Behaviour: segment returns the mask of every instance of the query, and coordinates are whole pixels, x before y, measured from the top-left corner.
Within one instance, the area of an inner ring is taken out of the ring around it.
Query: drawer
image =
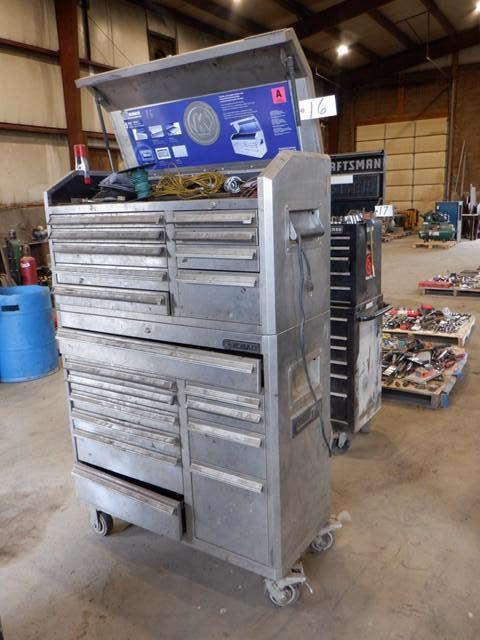
[[[55,225],[51,226],[50,237],[55,241],[73,241],[80,240],[88,242],[98,240],[120,240],[157,241],[161,243],[165,243],[165,229],[158,226],[147,226],[133,225],[125,226],[109,225],[105,224],[101,225],[86,226],[61,226]]]
[[[181,540],[183,533],[182,515],[183,511],[183,502],[137,486],[132,483],[117,478],[101,471],[93,469],[81,464],[74,464],[72,474],[75,478],[77,497],[86,503],[93,505],[98,509],[131,523],[176,540]]]
[[[109,311],[130,312],[155,316],[170,315],[169,292],[134,291],[126,289],[94,287],[93,286],[57,285],[54,290],[56,305],[61,311],[64,306],[80,306],[85,314],[91,309],[108,309]]]
[[[121,442],[171,456],[180,457],[180,437],[178,433],[174,434],[159,430],[158,425],[154,428],[132,424],[126,420],[119,419],[115,420],[107,419],[102,415],[73,410],[71,414],[73,433],[88,433]]]
[[[118,211],[112,211],[107,208],[103,209],[101,205],[97,205],[95,213],[90,211],[91,207],[87,206],[79,206],[75,212],[70,213],[56,213],[54,210],[49,217],[49,224],[52,228],[58,225],[72,225],[80,227],[87,227],[91,225],[103,224],[121,226],[130,226],[134,224],[145,225],[164,225],[164,217],[163,212],[140,212],[130,211],[126,212]]]
[[[178,268],[232,271],[259,272],[259,250],[257,246],[245,246],[233,243],[229,245],[219,244],[184,244],[177,243],[175,251],[176,261]]]
[[[197,422],[219,423],[226,426],[259,433],[265,433],[263,402],[262,398],[258,396],[249,396],[238,393],[223,390],[217,387],[204,387],[187,383],[185,388],[188,419]]]
[[[99,265],[142,268],[167,268],[167,253],[166,244],[150,242],[137,242],[127,241],[123,242],[91,241],[57,241],[53,240],[54,257],[56,266],[65,264],[72,265]]]
[[[195,537],[229,551],[263,564],[269,564],[268,535],[267,500],[264,482],[248,476],[226,472],[213,466],[192,462],[190,468],[192,479]]]
[[[204,421],[188,420],[190,458],[194,461],[205,463],[233,472],[255,476],[262,479],[266,479],[266,460],[264,436],[246,431]]]
[[[87,464],[107,470],[168,490],[181,494],[183,493],[183,474],[179,455],[170,455],[141,446],[131,444],[117,437],[105,436],[78,428],[73,429],[78,460]]]
[[[231,322],[254,324],[259,325],[260,319],[258,275],[254,274],[185,270],[179,270],[177,274],[177,283],[178,297],[175,301],[174,314],[181,317],[198,318]]]
[[[197,227],[206,225],[211,226],[219,225],[224,226],[256,226],[257,222],[257,210],[238,210],[198,211],[193,210],[191,211],[173,211],[173,220],[176,225],[189,226]]]
[[[331,416],[338,420],[347,421],[349,417],[348,406],[348,397],[346,393],[338,392],[331,392],[330,396],[331,408]]]
[[[338,256],[331,256],[331,277],[339,274],[345,275],[343,274],[350,274],[351,270],[351,263],[350,258],[342,255]]]
[[[202,243],[233,243],[258,244],[258,234],[255,228],[250,229],[232,228],[190,228],[175,228],[173,239],[177,242],[177,247],[181,247],[181,242]]]
[[[152,268],[134,268],[110,267],[106,265],[81,266],[75,265],[59,264],[56,270],[56,283],[63,285],[84,285],[102,287],[123,288],[135,290],[160,291],[168,291],[169,287],[167,270]]]
[[[76,358],[64,355],[66,374],[70,390],[70,402],[73,410],[101,416],[105,419],[125,421],[132,426],[141,426],[179,435],[178,417],[178,411],[175,381],[160,377],[154,377],[140,370],[128,369],[119,365],[116,370],[106,364],[97,365],[90,360],[86,362],[80,358],[85,355],[81,352],[76,354]]]
[[[163,377],[181,379],[194,382],[217,385],[221,379],[223,388],[255,393],[259,393],[261,388],[261,359],[193,348],[179,346],[172,344],[147,341],[68,329],[61,329],[58,333],[62,354],[67,358],[77,358],[81,355],[82,359],[101,366],[108,363],[110,367],[117,367],[140,370],[151,375],[157,375],[160,371]]]

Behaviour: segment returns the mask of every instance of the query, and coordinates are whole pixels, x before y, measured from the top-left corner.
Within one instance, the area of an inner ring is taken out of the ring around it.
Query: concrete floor
[[[0,611],[6,640],[110,640],[176,639],[181,640],[260,640],[302,638],[369,640],[472,640],[480,638],[480,606],[478,598],[480,567],[479,414],[480,334],[477,328],[468,344],[470,355],[465,378],[454,388],[449,409],[433,411],[386,403],[374,421],[372,433],[356,438],[348,455],[333,460],[332,497],[334,514],[347,509],[352,519],[338,535],[336,548],[323,556],[305,555],[304,563],[314,594],[305,591],[295,608],[278,611],[265,604],[260,578],[132,526],[104,540],[90,531],[85,508],[74,499],[70,474],[71,457],[62,373],[28,384],[0,385]],[[477,266],[480,262],[480,243],[463,243],[450,251],[413,250],[410,238],[384,245],[384,293],[388,301],[412,306],[425,301],[416,288],[418,279],[443,271]],[[480,300],[436,298],[434,303],[480,314]]]

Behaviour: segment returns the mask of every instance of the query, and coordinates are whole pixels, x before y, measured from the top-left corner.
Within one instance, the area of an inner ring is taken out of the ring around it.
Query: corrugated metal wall
[[[117,67],[145,62],[149,59],[148,30],[176,38],[178,53],[218,43],[213,38],[199,31],[149,13],[126,0],[89,0],[89,31],[92,62]],[[58,59],[0,46],[0,124],[5,125],[26,125],[65,129],[66,125],[61,75]],[[41,202],[44,190],[70,170],[66,136],[0,130],[0,207],[18,204]],[[36,46],[55,52],[59,49],[53,0],[0,0],[0,38]],[[93,100],[88,92],[82,91],[82,124],[85,131],[99,132],[100,128]],[[79,34],[80,58],[86,59],[85,42],[79,8]],[[92,72],[90,67],[83,66],[82,76]]]
[[[415,208],[422,212],[432,209],[435,202],[444,198],[444,192],[446,176],[447,148],[447,137],[448,123],[446,117],[400,122],[357,126],[356,131],[356,151],[386,150],[387,155],[386,202],[395,205],[400,209]]]

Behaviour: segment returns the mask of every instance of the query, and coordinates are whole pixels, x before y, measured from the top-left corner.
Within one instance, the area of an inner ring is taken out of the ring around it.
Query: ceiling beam
[[[329,28],[325,31],[337,40],[341,44],[345,44],[351,49],[370,61],[373,62],[380,60],[380,57],[367,47],[359,42],[350,42],[349,38],[345,38],[340,28],[334,27]]]
[[[387,77],[426,62],[426,45],[422,44],[400,53],[383,59],[378,63],[364,66],[352,71],[346,79],[346,84],[353,88],[373,83],[378,79]],[[457,31],[453,34],[431,42],[429,46],[429,56],[433,59],[445,56],[458,51],[480,44],[480,29],[476,26],[465,30]]]
[[[372,62],[379,60],[379,56],[366,46],[358,42],[349,42],[343,37],[342,32],[339,28],[333,26],[325,30],[325,31],[339,42],[339,44],[343,42],[363,57]],[[274,0],[275,3],[288,10],[295,15],[302,18],[307,18],[316,14],[313,11],[295,0]]]
[[[380,26],[398,41],[403,44],[406,48],[410,48],[416,44],[412,39],[399,28],[396,24],[391,21],[382,13],[377,9],[372,9],[367,12],[370,18],[371,18]]]
[[[364,13],[373,8],[377,8],[393,0],[343,0],[343,1],[324,10],[303,18],[289,25],[290,27],[294,28],[299,39],[304,39],[335,26],[342,22],[352,19]]]
[[[437,21],[448,34],[452,34],[456,31],[454,26],[443,12],[438,6],[434,0],[420,0],[425,7]]]
[[[207,13],[225,21],[229,25],[229,29],[233,25],[236,37],[238,37],[238,32],[248,35],[260,34],[269,31],[269,27],[252,20],[245,18],[234,12],[227,7],[219,4],[211,0],[183,0],[187,3]],[[313,67],[318,66],[322,67],[325,73],[331,74],[336,72],[333,63],[319,54],[305,47],[303,49],[306,56]],[[199,20],[199,24],[205,24]]]

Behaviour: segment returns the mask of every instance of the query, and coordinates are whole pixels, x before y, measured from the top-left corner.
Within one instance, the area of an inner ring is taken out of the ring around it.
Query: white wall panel
[[[357,141],[375,140],[384,139],[385,137],[385,124],[377,124],[375,125],[366,125],[358,126],[356,130],[356,137]]]
[[[374,140],[370,141],[358,141],[356,147],[356,151],[380,151],[384,149],[385,144],[385,140]]]
[[[40,136],[27,134],[0,132],[0,174],[2,178],[0,182],[0,204],[7,205],[24,203],[41,202],[43,198],[43,192],[69,171],[69,157],[66,139],[59,136]]]
[[[57,35],[54,4],[54,0],[0,0],[0,37],[50,49],[58,50],[58,40]]]
[[[64,108],[63,91],[60,68],[58,64],[37,59],[27,54],[0,52],[0,122],[29,124],[65,128],[66,124]]]

